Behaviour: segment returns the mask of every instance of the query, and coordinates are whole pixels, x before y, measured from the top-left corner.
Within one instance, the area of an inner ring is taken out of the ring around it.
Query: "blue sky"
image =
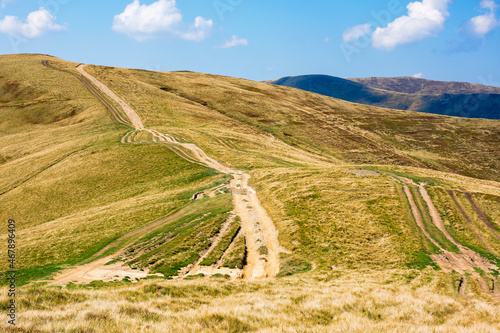
[[[448,81],[462,81],[500,86],[500,0],[422,0],[416,1],[394,0],[309,1],[283,0],[120,0],[106,1],[86,0],[0,0],[0,54],[19,53],[45,53],[76,62],[166,71],[175,70],[188,70],[262,80],[302,74],[325,74],[344,77],[399,76],[419,76],[424,78]]]

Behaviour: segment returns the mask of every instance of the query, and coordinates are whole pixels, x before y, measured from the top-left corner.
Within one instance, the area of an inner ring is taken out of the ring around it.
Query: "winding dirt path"
[[[85,65],[79,64],[77,69],[81,74],[89,80],[103,92],[116,102],[121,106],[125,113],[132,123],[133,127],[138,130],[144,129],[144,125],[143,125],[142,121],[135,111],[125,102],[106,86],[89,74],[84,70]]]
[[[180,142],[174,137],[154,130],[145,128],[140,117],[132,108],[105,85],[84,70],[85,65],[80,64],[77,68],[80,73],[110,98],[118,103],[123,109],[136,131],[129,132],[121,139],[121,143],[132,143],[137,135],[137,131],[146,131],[152,135],[152,142],[162,143],[177,154],[190,162],[205,165],[222,173],[233,175],[229,188],[233,197],[234,213],[240,217],[242,226],[242,231],[246,238],[247,252],[247,264],[243,271],[243,279],[256,279],[276,276],[280,267],[279,259],[280,247],[278,239],[278,233],[271,219],[257,197],[256,191],[248,185],[250,175],[224,166],[209,156],[195,144]],[[57,285],[64,285],[70,282],[84,283],[96,280],[109,280],[117,276],[141,277],[148,276],[147,272],[138,272],[120,264],[104,265],[108,262],[122,255],[125,248],[118,253],[65,271],[56,276],[50,284]],[[241,274],[240,270],[221,269],[216,272],[230,275]],[[150,230],[143,228],[133,233],[137,234]],[[103,253],[112,246],[109,245],[98,253]],[[127,235],[119,239],[127,238],[133,235]]]

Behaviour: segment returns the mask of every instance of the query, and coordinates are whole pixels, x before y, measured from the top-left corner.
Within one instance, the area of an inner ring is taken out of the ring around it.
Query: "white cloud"
[[[495,14],[495,10],[497,6],[493,0],[482,0],[480,4],[481,8],[488,10],[490,11],[488,13],[474,17],[470,20],[468,25],[470,29],[473,34],[479,37],[483,37],[487,34],[494,29],[500,25],[497,19]]]
[[[247,39],[240,38],[236,35],[233,35],[231,40],[224,42],[226,43],[219,48],[230,48],[238,46],[248,46],[248,44],[249,44]]]
[[[139,41],[153,38],[162,33],[167,33],[186,40],[196,41],[200,41],[206,38],[212,29],[213,24],[213,20],[207,20],[199,16],[195,18],[195,22],[187,28],[183,28],[183,18],[181,12],[176,6],[176,0],[159,0],[149,5],[141,5],[139,0],[134,0],[131,4],[127,5],[123,13],[119,14],[114,17],[113,28],[116,32],[123,33]]]
[[[423,73],[418,73],[416,74],[415,74],[411,77],[416,78],[422,78],[424,76]]]
[[[200,16],[195,18],[195,23],[185,32],[177,32],[182,39],[194,41],[201,41],[205,39],[210,33],[213,25],[213,20],[207,20]]]
[[[346,29],[343,34],[343,41],[347,43],[357,40],[362,37],[362,36],[367,35],[372,31],[372,27],[371,24],[362,24]]]
[[[330,37],[325,37],[323,41],[325,43],[329,43],[331,41]]]
[[[451,0],[423,0],[420,2],[418,1],[412,2],[407,6],[408,14],[398,18],[389,24],[384,28],[377,28],[374,32],[372,38],[372,43],[375,48],[391,50],[399,45],[409,43],[433,36],[443,29],[445,22],[449,15],[448,8]]]
[[[38,10],[28,14],[26,23],[23,23],[17,16],[6,16],[0,20],[0,33],[21,35],[27,38],[35,38],[43,35],[50,31],[59,31],[64,30],[64,27],[55,23],[56,17],[52,15],[42,7]]]

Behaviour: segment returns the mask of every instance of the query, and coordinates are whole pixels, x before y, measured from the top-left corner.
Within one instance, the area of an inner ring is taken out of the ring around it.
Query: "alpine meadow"
[[[357,104],[293,88],[236,78],[184,71],[162,72],[79,64],[42,54],[0,55],[0,221],[15,221],[16,327],[3,320],[0,325],[3,332],[492,332],[500,330],[500,121],[453,117]],[[13,270],[8,259],[0,261],[3,288],[0,297],[2,312],[9,313],[11,302],[9,279]],[[12,233],[5,225],[0,231],[0,244],[8,244]]]

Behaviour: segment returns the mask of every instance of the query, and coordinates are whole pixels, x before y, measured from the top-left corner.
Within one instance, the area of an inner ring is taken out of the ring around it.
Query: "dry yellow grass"
[[[38,288],[26,290],[19,299],[20,309],[19,326],[26,332],[199,332],[430,332],[494,332],[500,330],[500,307],[493,300],[479,294],[479,289],[472,277],[468,280],[466,293],[468,300],[460,298],[454,292],[456,281],[454,276],[433,271],[395,270],[372,271],[368,270],[337,270],[328,272],[312,273],[296,277],[250,282],[239,281],[229,282],[223,279],[180,281],[153,281],[98,288],[66,290]],[[0,303],[5,306],[6,299],[4,290]]]

